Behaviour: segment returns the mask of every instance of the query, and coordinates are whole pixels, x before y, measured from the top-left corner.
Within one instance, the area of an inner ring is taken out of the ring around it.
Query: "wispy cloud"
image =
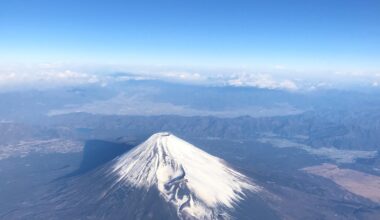
[[[42,63],[44,64],[32,65],[27,65],[0,67],[0,89],[5,90],[11,89],[30,88],[41,88],[39,89],[50,88],[60,86],[74,85],[89,84],[104,84],[107,80],[98,74],[95,74],[77,67],[67,66],[63,64],[55,63]]]
[[[235,75],[230,78],[232,79],[228,79],[227,83],[228,85],[237,86],[247,86],[260,88],[267,89],[278,89],[293,90],[297,90],[298,88],[297,84],[293,81],[288,79],[281,80],[277,80],[272,77],[271,75],[265,74],[235,74]]]
[[[67,70],[42,72],[32,73],[27,72],[23,73],[14,73],[16,72],[2,73],[0,75],[0,86],[3,88],[8,88],[22,86],[28,86],[47,87],[63,85],[88,84],[95,83],[99,83],[100,79],[96,75],[85,73],[75,71],[67,69]]]
[[[380,74],[367,74],[336,72],[329,75],[329,78],[313,77],[307,74],[301,74],[295,75],[285,73],[267,72],[262,73],[248,70],[220,70],[181,68],[156,66],[156,67],[104,67],[95,66],[87,67],[71,65],[59,63],[44,63],[42,64],[27,66],[0,66],[0,89],[25,88],[49,88],[57,86],[92,84],[106,85],[115,82],[129,80],[142,80],[151,79],[192,84],[198,84],[218,86],[251,87],[266,89],[285,90],[289,91],[304,90],[314,90],[318,89],[339,87],[339,84],[348,85],[358,84],[377,87],[380,81]],[[284,68],[282,65],[277,68]]]

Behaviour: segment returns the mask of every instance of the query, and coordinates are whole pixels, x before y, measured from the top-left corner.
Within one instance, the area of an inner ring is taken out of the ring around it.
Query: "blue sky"
[[[254,69],[285,69],[315,72],[333,71],[362,72],[376,73],[380,71],[380,0],[350,0],[246,1],[204,1],[190,0],[164,1],[133,1],[39,0],[1,0],[0,5],[0,59],[2,63],[59,62],[110,64],[152,65],[218,67],[246,67]]]

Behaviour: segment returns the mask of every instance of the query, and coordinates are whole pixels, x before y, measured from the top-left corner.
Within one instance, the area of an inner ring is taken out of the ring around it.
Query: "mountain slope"
[[[214,218],[215,216],[224,215],[223,208],[233,208],[235,203],[243,199],[245,190],[252,191],[258,191],[259,187],[255,185],[244,176],[226,165],[223,161],[168,133],[157,133],[133,150],[119,158],[116,163],[112,166],[112,172],[116,173],[121,181],[138,188],[144,188],[157,187],[162,197],[168,202],[174,205],[177,210],[179,216],[189,216],[197,218]]]

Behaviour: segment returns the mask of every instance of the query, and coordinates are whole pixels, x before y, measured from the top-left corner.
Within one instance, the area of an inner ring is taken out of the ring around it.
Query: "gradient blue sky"
[[[57,62],[73,62],[77,63],[159,65],[218,67],[285,68],[308,71],[354,71],[375,72],[380,70],[380,0],[349,0],[247,1],[204,1],[190,0],[164,1],[131,1],[39,0],[1,0],[0,5],[0,58],[2,63]]]

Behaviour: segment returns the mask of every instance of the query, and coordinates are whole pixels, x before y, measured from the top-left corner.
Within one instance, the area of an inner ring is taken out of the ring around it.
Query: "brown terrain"
[[[328,164],[327,163],[317,166],[307,167],[302,170],[308,173],[324,177],[329,179],[333,181],[340,186],[350,192],[355,194],[366,198],[374,202],[380,203],[380,177],[373,175],[349,169],[342,169],[337,166],[333,164]]]

